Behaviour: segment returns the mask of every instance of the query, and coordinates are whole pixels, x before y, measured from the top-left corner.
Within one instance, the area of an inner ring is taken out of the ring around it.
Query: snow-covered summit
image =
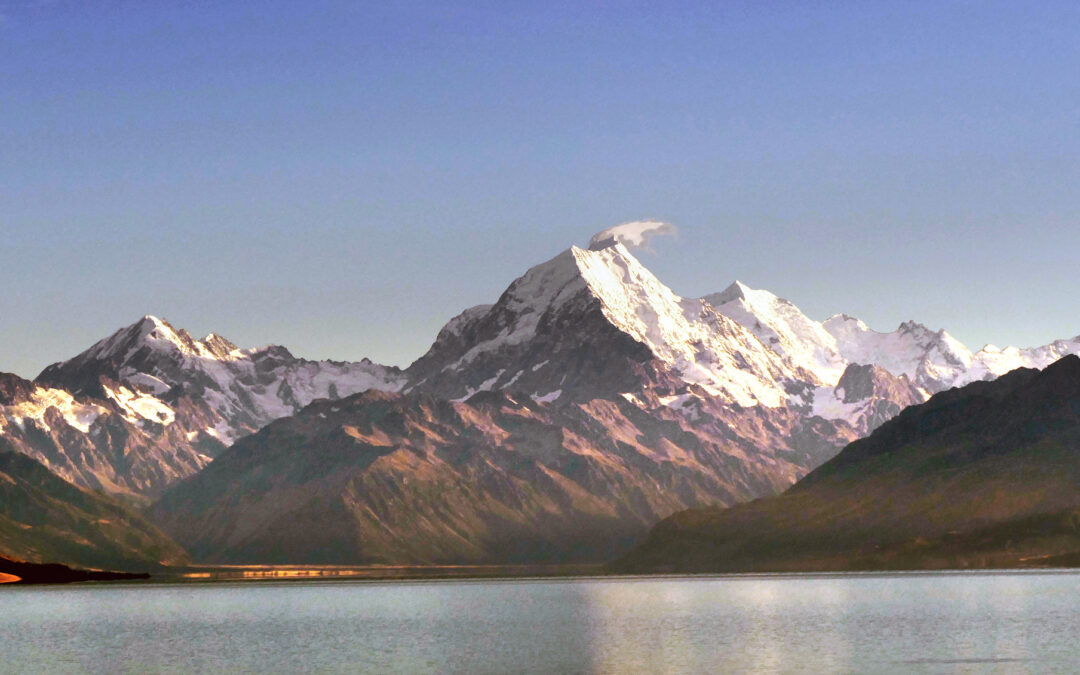
[[[877,332],[855,316],[837,314],[821,322],[809,318],[792,303],[767,291],[754,289],[737,280],[723,291],[703,298],[719,311],[753,332],[762,342],[800,367],[816,376],[815,386],[835,386],[849,365],[872,365],[882,368],[895,376],[905,376],[928,395],[952,387],[983,379],[991,379],[1019,367],[1042,368],[1067,354],[1080,352],[1080,339],[1060,340],[1046,346],[1029,349],[987,347],[975,354],[945,330],[933,330],[913,320],[904,321],[893,332]]]
[[[1070,354],[1080,354],[1080,336],[1065,340],[1056,340],[1046,345],[1030,348],[1007,347],[1003,349],[989,344],[974,355],[972,367],[957,380],[956,385],[965,384],[972,381],[996,377],[1020,367],[1035,368],[1042,369]]]
[[[793,363],[813,374],[817,380],[813,384],[835,384],[841,377],[848,362],[839,354],[834,337],[818,322],[811,320],[792,303],[768,291],[752,289],[738,280],[722,292],[706,296],[704,300],[711,304],[721,313],[737,322],[755,334],[759,339],[776,352],[791,359]]]
[[[643,266],[619,240],[606,240],[590,249],[572,247],[532,268],[508,287],[497,303],[486,310],[453,320],[443,331],[430,352],[408,370],[413,386],[446,388],[458,397],[487,389],[512,387],[528,390],[539,398],[558,390],[561,397],[572,396],[568,380],[578,376],[585,353],[598,352],[589,367],[595,368],[608,358],[602,352],[634,351],[634,360],[660,369],[666,382],[698,385],[712,395],[737,404],[777,406],[784,401],[786,383],[808,377],[740,325],[715,311],[708,302],[678,296]],[[451,338],[461,332],[465,321],[472,339],[467,345]],[[597,384],[595,380],[580,383],[590,393]],[[619,386],[632,387],[620,375]],[[545,376],[534,374],[552,368]],[[600,334],[611,334],[606,343]]]
[[[214,340],[216,349],[205,342],[195,340],[186,330],[177,330],[165,320],[151,315],[147,315],[134,323],[118,330],[108,337],[97,342],[80,356],[101,360],[124,361],[130,358],[138,351],[145,348],[159,353],[176,353],[184,355],[210,355],[226,346],[235,347],[226,341]],[[212,339],[217,337],[212,334],[207,337]]]
[[[286,348],[274,345],[244,350],[214,332],[199,340],[163,319],[149,315],[99,341],[74,358],[47,367],[36,381],[86,396],[113,401],[135,423],[169,426],[190,416],[191,432],[205,433],[226,444],[272,420],[293,413],[317,398],[337,398],[373,388],[397,390],[404,386],[400,371],[366,361],[357,363],[306,360],[294,357]]]
[[[971,368],[973,360],[970,350],[944,330],[934,331],[915,321],[904,321],[894,332],[882,333],[872,330],[863,322],[845,315],[837,315],[825,321],[823,326],[835,339],[840,355],[850,363],[878,365],[896,376],[903,375],[920,387],[932,393],[953,386],[961,376]]]
[[[854,411],[865,409],[865,404],[846,403],[842,406],[822,403],[845,397],[829,390],[840,383],[843,374],[852,366],[873,366],[882,369],[892,376],[905,378],[927,396],[945,389],[978,380],[992,379],[1018,367],[1043,368],[1065,355],[1080,352],[1080,339],[1060,340],[1045,346],[1029,349],[987,347],[975,354],[945,330],[933,330],[913,320],[904,321],[892,332],[877,332],[859,319],[846,314],[838,314],[822,322],[810,319],[792,303],[767,291],[754,289],[737,281],[723,291],[703,298],[719,311],[753,332],[764,344],[814,376],[814,413],[832,419],[844,419],[860,426]],[[805,394],[797,393],[789,400],[795,405],[808,401]]]

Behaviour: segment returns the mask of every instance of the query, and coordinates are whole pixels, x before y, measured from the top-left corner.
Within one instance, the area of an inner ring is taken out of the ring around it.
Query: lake
[[[783,672],[1074,672],[1080,662],[1080,573],[1024,572],[856,574],[525,580],[369,582],[328,581],[137,584],[0,588],[0,669],[6,672],[237,672],[462,672],[466,673]]]

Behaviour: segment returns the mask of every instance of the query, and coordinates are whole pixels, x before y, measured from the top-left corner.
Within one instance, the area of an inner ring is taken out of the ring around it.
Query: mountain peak
[[[233,352],[239,349],[238,346],[222,336],[212,332],[201,340],[196,344],[202,345],[214,358],[224,358]]]
[[[134,323],[118,330],[108,337],[96,343],[82,355],[88,359],[101,360],[113,360],[122,363],[143,348],[149,348],[154,351],[179,351],[183,353],[191,353],[196,351],[195,341],[187,331],[175,329],[167,320],[151,315],[146,315]]]
[[[901,333],[907,333],[923,335],[930,335],[935,333],[926,326],[913,320],[908,320],[901,323],[898,327],[897,331]]]
[[[761,403],[773,407],[783,403],[786,381],[800,378],[796,368],[761,343],[752,333],[702,300],[683,298],[666,286],[631,253],[624,241],[596,240],[606,245],[587,249],[572,247],[528,271],[509,286],[494,306],[451,320],[430,351],[408,368],[416,387],[436,391],[454,399],[504,387],[544,397],[555,394],[561,400],[631,390],[655,381],[693,383],[724,399],[747,406]],[[609,362],[611,376],[586,370]]]
[[[736,280],[724,290],[719,293],[711,295],[706,298],[714,306],[727,303],[739,299],[745,299],[755,291],[740,281]]]
[[[845,364],[837,352],[835,340],[820,323],[810,319],[792,303],[766,290],[756,290],[737,280],[723,291],[703,298],[720,313],[737,322],[755,335],[764,345],[815,376],[821,384],[835,384],[842,374]]]
[[[79,391],[95,390],[99,374],[121,381],[132,372],[150,373],[165,370],[195,361],[222,361],[238,350],[237,346],[214,332],[202,340],[195,340],[187,330],[175,328],[168,320],[148,314],[131,324],[121,328],[73,358],[47,367],[36,379],[47,384],[70,385]]]
[[[219,334],[212,332],[201,340],[195,339],[187,330],[175,328],[168,320],[151,315],[146,315],[138,321],[117,331],[94,345],[83,354],[88,358],[98,360],[112,360],[123,364],[145,348],[154,353],[219,360],[226,358],[239,347]]]

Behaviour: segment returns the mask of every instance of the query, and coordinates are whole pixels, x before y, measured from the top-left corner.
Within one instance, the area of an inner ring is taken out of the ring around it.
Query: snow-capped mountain
[[[589,250],[573,247],[531,270],[511,284],[495,305],[472,308],[447,324],[428,353],[407,369],[408,390],[421,390],[453,398],[464,398],[476,392],[502,389],[524,392],[543,400],[567,402],[637,392],[645,385],[673,389],[696,385],[704,394],[727,403],[776,407],[784,403],[792,383],[812,380],[814,376],[766,345],[754,334],[722,314],[705,300],[681,298],[657,279],[620,243],[610,240]]]
[[[204,433],[227,444],[277,418],[294,413],[317,398],[336,398],[372,388],[398,390],[404,383],[399,370],[364,361],[356,363],[299,360],[281,345],[245,350],[212,333],[201,340],[159,318],[148,316],[104,339],[73,359],[49,366],[36,379],[40,383],[111,401],[133,422],[166,426],[175,423],[182,400],[204,412],[214,423],[187,430]]]
[[[1067,340],[1058,340],[1041,347],[1021,349],[1014,347],[1003,349],[990,345],[973,354],[968,348],[944,330],[933,331],[914,321],[905,321],[893,333],[879,333],[870,329],[861,321],[845,315],[837,315],[825,321],[822,326],[835,337],[840,354],[850,363],[875,364],[895,375],[903,375],[931,394],[975,381],[993,379],[1021,367],[1042,369],[1066,355],[1080,353],[1080,336]]]
[[[903,376],[928,395],[977,380],[992,379],[1019,367],[1042,368],[1068,354],[1080,353],[1080,337],[1057,341],[1045,346],[1027,349],[986,347],[974,354],[945,330],[934,331],[914,321],[903,322],[896,331],[885,333],[874,331],[859,319],[841,313],[820,322],[808,318],[792,303],[767,291],[751,289],[740,282],[736,282],[725,291],[704,297],[720,312],[745,326],[772,348],[815,376],[820,385],[835,386],[847,367],[854,364],[877,366],[895,376]]]
[[[78,356],[46,368],[33,383],[9,377],[11,395],[0,400],[0,434],[12,438],[21,449],[75,484],[111,492],[153,495],[171,483],[200,469],[229,444],[275,419],[293,414],[316,399],[343,397],[372,388],[396,390],[405,382],[399,370],[365,361],[354,363],[300,360],[279,346],[243,350],[214,333],[199,341],[157,317],[148,316],[102,340]]]
[[[752,289],[736,280],[732,285],[722,292],[706,296],[702,299],[715,307],[717,311],[744,326],[772,350],[788,358],[795,364],[814,376],[816,385],[836,384],[851,361],[840,354],[836,340],[821,323],[809,319],[794,304],[767,291]]]
[[[81,485],[113,492],[154,495],[171,483],[200,469],[231,443],[320,399],[336,399],[373,389],[462,401],[485,391],[505,391],[545,406],[580,405],[594,400],[627,401],[646,415],[678,414],[693,422],[705,407],[728,406],[735,410],[790,410],[807,421],[821,419],[863,435],[902,408],[948,387],[997,376],[1019,366],[1042,367],[1066,354],[1080,352],[1080,338],[1029,349],[987,347],[975,354],[946,333],[907,321],[892,333],[876,333],[859,320],[840,314],[820,323],[804,315],[792,302],[736,282],[722,292],[695,300],[678,295],[647,270],[617,237],[595,239],[588,249],[572,247],[517,278],[494,304],[468,309],[445,325],[429,351],[404,371],[364,361],[357,363],[301,360],[279,345],[246,350],[213,333],[200,340],[151,315],[110,335],[74,358],[46,368],[34,382],[12,378],[0,403],[0,433],[62,476]],[[776,440],[754,432],[761,448]]]
[[[972,368],[972,354],[964,345],[943,330],[933,331],[915,321],[905,321],[892,333],[880,333],[872,330],[861,321],[845,315],[837,315],[825,321],[823,326],[835,339],[839,352],[848,362],[878,365],[894,375],[904,375],[918,386],[933,394],[954,385],[960,377]]]

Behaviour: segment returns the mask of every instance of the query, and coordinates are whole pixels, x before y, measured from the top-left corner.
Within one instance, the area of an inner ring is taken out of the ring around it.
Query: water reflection
[[[141,671],[532,672],[940,672],[1002,670],[1069,671],[1080,658],[1074,639],[1075,617],[1080,615],[1080,574],[984,573],[964,574],[749,576],[722,578],[380,583],[318,582],[176,585],[120,585],[53,588],[6,588],[0,591],[0,640],[4,671]]]

